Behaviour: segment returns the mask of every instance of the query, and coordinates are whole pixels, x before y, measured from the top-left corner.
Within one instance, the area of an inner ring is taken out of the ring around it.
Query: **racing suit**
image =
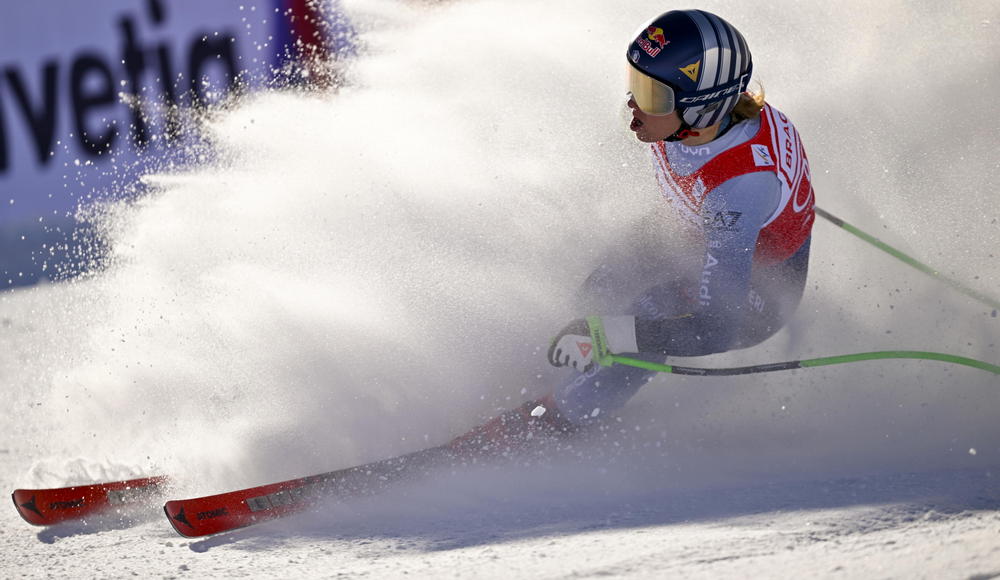
[[[781,112],[766,104],[759,117],[732,124],[715,140],[693,148],[678,142],[658,142],[651,145],[658,181],[673,218],[682,224],[691,243],[686,246],[689,260],[660,256],[660,281],[636,295],[624,310],[635,318],[637,352],[628,355],[661,363],[669,356],[694,357],[754,346],[775,334],[796,309],[805,285],[815,201],[806,154],[794,126]],[[552,393],[560,414],[574,424],[622,406],[656,373],[620,364],[577,372]],[[607,308],[622,286],[622,272],[632,273],[650,265],[628,267],[605,263],[592,274],[585,290]],[[695,262],[693,270],[680,264]]]

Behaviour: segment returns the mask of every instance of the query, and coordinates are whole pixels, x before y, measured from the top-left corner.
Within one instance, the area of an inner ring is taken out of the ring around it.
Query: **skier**
[[[655,373],[626,365],[602,366],[594,363],[610,352],[662,363],[669,355],[692,357],[751,347],[774,335],[797,308],[805,285],[815,204],[808,162],[797,131],[787,117],[764,101],[763,92],[747,92],[754,64],[746,42],[736,28],[718,16],[701,10],[667,11],[641,28],[627,50],[629,88],[627,104],[632,116],[630,127],[639,141],[650,143],[656,175],[672,221],[659,227],[683,229],[689,242],[683,251],[660,249],[652,258],[636,251],[631,264],[606,263],[589,278],[586,290],[605,308],[622,298],[622,291],[652,269],[659,280],[633,295],[628,306],[601,316],[571,321],[553,340],[547,356],[552,365],[576,371],[548,396],[505,413],[451,442],[448,447],[459,454],[496,455],[523,447],[536,434],[567,434],[624,405]]]

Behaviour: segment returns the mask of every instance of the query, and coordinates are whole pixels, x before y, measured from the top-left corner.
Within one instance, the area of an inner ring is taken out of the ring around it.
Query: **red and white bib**
[[[770,171],[776,173],[781,186],[781,199],[776,209],[763,226],[759,234],[754,259],[758,263],[773,263],[785,260],[793,255],[809,237],[815,217],[815,199],[810,177],[808,160],[797,131],[787,117],[766,103],[760,115],[761,125],[759,131],[748,141],[721,152],[690,175],[682,176],[673,171],[668,158],[666,145],[663,141],[652,144],[657,177],[667,201],[678,211],[683,218],[702,228],[701,207],[707,195],[725,181],[741,175],[762,171]]]

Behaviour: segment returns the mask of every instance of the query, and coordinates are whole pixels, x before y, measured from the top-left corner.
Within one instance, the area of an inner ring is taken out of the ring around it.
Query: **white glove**
[[[548,354],[548,361],[554,366],[572,366],[575,370],[585,371],[590,369],[596,360],[599,363],[612,353],[638,352],[635,333],[635,318],[631,316],[606,316],[575,320],[568,324],[552,341]]]

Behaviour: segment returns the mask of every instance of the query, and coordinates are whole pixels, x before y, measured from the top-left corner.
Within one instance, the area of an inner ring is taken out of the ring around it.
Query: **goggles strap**
[[[707,105],[717,101],[723,100],[733,94],[744,92],[749,85],[751,77],[751,70],[745,74],[723,85],[712,87],[698,91],[694,91],[675,94],[675,106],[679,107],[689,107]]]

